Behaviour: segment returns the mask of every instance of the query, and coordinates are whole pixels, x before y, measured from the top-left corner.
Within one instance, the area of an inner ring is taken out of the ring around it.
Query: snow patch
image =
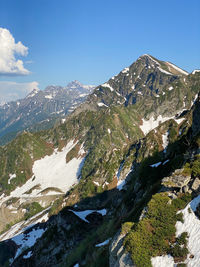
[[[127,174],[125,178],[126,179],[119,179],[121,171],[123,167],[123,162],[120,166],[117,176],[118,176],[117,188],[120,192],[121,191],[126,183],[126,180],[128,176],[132,171],[132,166],[131,168]]]
[[[22,257],[25,259],[30,258],[32,255],[32,251],[30,251],[25,255]]]
[[[79,95],[80,97],[84,97],[88,95],[87,93],[84,93]]]
[[[175,119],[174,117],[174,119],[178,125],[179,124],[182,123],[185,119],[186,118]]]
[[[100,186],[99,182],[93,181],[93,182],[95,185]]]
[[[123,180],[119,180],[117,184],[117,188],[120,192],[123,188],[123,187],[126,183],[125,179]]]
[[[19,246],[15,255],[15,259],[16,258],[24,251],[22,250],[32,247],[36,242],[38,238],[40,238],[45,231],[45,229],[35,228],[30,231],[31,232],[26,233],[22,233],[12,238],[13,241]]]
[[[167,89],[170,91],[174,89],[173,86],[171,86]]]
[[[68,210],[72,212],[82,220],[88,223],[90,222],[85,218],[88,216],[88,215],[94,212],[100,213],[102,216],[105,216],[107,212],[107,210],[105,209],[101,209],[103,210],[92,210],[78,211]]]
[[[102,106],[109,107],[107,105],[101,102],[100,101],[97,105],[100,107],[104,107]]]
[[[95,245],[95,247],[99,247],[104,246],[109,244],[110,238],[101,243]]]
[[[162,115],[160,115],[156,118],[158,119],[154,119],[153,115],[149,120],[146,120],[142,119],[143,123],[144,124],[140,125],[141,130],[142,130],[145,135],[149,133],[150,131],[158,126],[159,126],[159,124],[164,122],[172,118],[168,117],[162,117]]]
[[[151,262],[153,267],[174,267],[174,260],[172,256],[170,255],[166,255],[164,256],[159,256],[151,258]]]
[[[157,68],[163,73],[167,74],[168,75],[172,75],[172,73],[170,73],[164,70],[160,67]]]
[[[144,124],[140,125],[140,128],[144,134],[145,135],[146,135],[152,130],[159,126],[159,124],[160,124],[168,120],[173,119],[179,124],[186,119],[184,118],[176,119],[175,116],[169,117],[162,117],[162,115],[159,115],[156,120],[153,116],[148,120],[143,119],[145,118],[142,119],[143,123]]]
[[[122,72],[122,73],[126,73],[129,72],[129,68],[127,67],[123,69]]]
[[[108,128],[108,133],[111,134],[111,130],[109,129]]]
[[[48,99],[52,99],[53,97],[51,94],[49,95],[45,95],[45,98]]]
[[[161,164],[164,165],[169,162],[169,159],[166,160]]]
[[[198,94],[196,94],[193,101],[191,101],[191,106],[194,104],[198,97]]]
[[[192,74],[194,74],[198,72],[200,72],[200,70],[197,69],[193,71]]]
[[[114,92],[119,96],[121,96],[121,94],[116,91]]]
[[[162,144],[164,151],[165,153],[166,151],[166,147],[167,147],[169,143],[168,140],[169,132],[167,131],[166,133],[162,135],[162,139],[163,145]]]
[[[53,195],[68,191],[74,184],[78,183],[78,179],[80,175],[81,169],[84,163],[85,157],[84,158],[85,152],[82,145],[78,154],[78,157],[73,159],[66,163],[66,155],[77,143],[72,140],[59,152],[56,148],[53,154],[49,156],[48,155],[41,159],[34,162],[32,170],[33,171],[33,175],[25,184],[11,192],[10,196],[0,201],[0,204],[10,198],[15,197],[31,197],[40,196],[40,192],[45,189],[54,187],[60,189],[62,192],[57,192],[50,190],[46,195]],[[40,185],[40,188],[33,190],[30,194],[26,193],[36,185]]]
[[[8,184],[10,184],[11,180],[14,178],[16,178],[16,174],[9,174]]]
[[[169,62],[167,62],[167,64],[176,70],[181,73],[185,75],[188,75],[188,72],[185,71],[173,64]],[[170,71],[170,67],[169,68]]]
[[[105,83],[100,86],[105,87],[110,89],[110,91],[114,91],[114,89],[107,83]]]
[[[160,162],[150,165],[150,167],[156,168],[162,164],[162,162]]]

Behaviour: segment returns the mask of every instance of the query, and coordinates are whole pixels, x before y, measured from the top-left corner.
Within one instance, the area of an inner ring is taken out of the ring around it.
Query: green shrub
[[[184,166],[184,168],[182,174],[186,176],[187,176],[191,175],[192,171],[190,167],[190,163],[186,163]]]
[[[172,201],[172,205],[174,206],[176,210],[184,209],[189,202],[190,202],[192,197],[191,196],[189,193],[185,193],[187,194],[184,194],[181,196],[177,198]]]
[[[177,213],[176,216],[177,221],[182,221],[180,222],[184,223],[183,217],[183,213],[181,212],[179,213]]]
[[[67,153],[66,158],[66,163],[67,163],[74,158],[77,157],[80,149],[80,144],[77,144]]]
[[[186,259],[187,255],[189,252],[187,248],[188,247],[182,247],[177,244],[170,250],[170,254],[175,258],[181,259],[182,260]]]
[[[188,232],[187,234],[187,232],[183,232],[180,236],[181,237],[176,238],[176,242],[180,245],[187,245]]]
[[[126,234],[130,231],[134,224],[133,222],[126,222],[122,224],[121,234]]]
[[[37,202],[32,202],[32,203],[24,205],[23,208],[25,208],[27,210],[25,214],[24,215],[24,219],[27,220],[36,214],[43,210],[43,209],[39,203]]]
[[[173,200],[170,205],[169,197],[165,194],[161,193],[153,196],[147,207],[147,212],[146,217],[133,226],[131,230],[125,239],[124,245],[131,255],[133,261],[137,267],[147,267],[151,266],[151,257],[162,255],[166,254],[170,252],[174,257],[183,258],[187,257],[188,251],[186,247],[187,241],[187,233],[183,233],[177,240],[177,244],[173,246],[170,245],[174,243],[174,241],[176,230],[175,226],[177,219],[183,220],[183,217],[181,213],[177,214],[177,210],[184,208],[188,202],[192,198],[187,195],[182,195],[181,197]],[[182,244],[185,247],[181,247]]]
[[[196,178],[196,176],[200,176],[200,159],[199,158],[193,162],[192,165],[192,173]]]

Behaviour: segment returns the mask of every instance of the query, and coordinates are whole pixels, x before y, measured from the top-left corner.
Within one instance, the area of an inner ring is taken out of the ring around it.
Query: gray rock
[[[126,252],[124,246],[123,247],[123,243],[125,236],[125,235],[120,234],[120,230],[114,237],[110,246],[109,251],[110,255],[109,260],[109,266],[112,267],[136,267],[133,263],[131,259],[130,254]]]
[[[200,185],[200,179],[199,178],[195,178],[192,184],[191,188],[193,191],[197,191],[199,189]]]
[[[176,170],[171,176],[163,178],[162,183],[163,186],[171,188],[180,188],[180,191],[186,190],[190,189],[186,187],[190,181],[191,177],[192,176],[186,176],[182,175],[182,170]]]
[[[183,187],[182,190],[183,193],[187,193],[189,189],[188,185],[187,185]]]

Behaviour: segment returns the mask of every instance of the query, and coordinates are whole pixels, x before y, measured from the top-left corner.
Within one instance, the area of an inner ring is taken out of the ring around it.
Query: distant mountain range
[[[86,100],[87,96],[92,92],[95,86],[91,85],[84,85],[79,82],[75,80],[69,83],[66,87],[50,85],[44,90],[39,90],[35,89],[24,98],[19,100],[0,105],[0,144],[4,144],[9,141],[13,139],[17,134],[19,132],[26,129],[33,130],[37,130],[50,128],[54,124],[56,119],[59,118],[64,117],[75,109],[79,105]]]

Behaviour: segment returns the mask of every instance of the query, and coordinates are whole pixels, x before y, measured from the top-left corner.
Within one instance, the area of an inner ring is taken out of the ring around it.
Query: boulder
[[[199,189],[200,185],[200,179],[199,178],[195,178],[191,186],[191,188],[193,191],[197,191]]]

